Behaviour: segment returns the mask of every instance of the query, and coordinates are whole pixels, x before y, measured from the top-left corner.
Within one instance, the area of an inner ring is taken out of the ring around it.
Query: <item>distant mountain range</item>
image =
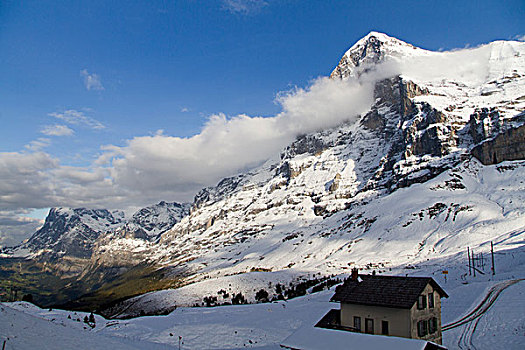
[[[421,49],[381,33],[372,32],[352,46],[344,55],[330,77],[335,80],[364,79],[375,75],[372,108],[355,122],[346,122],[336,127],[300,136],[276,157],[258,168],[220,181],[216,186],[202,189],[191,204],[162,203],[141,209],[128,220],[119,211],[56,208],[51,210],[44,225],[24,244],[7,252],[16,256],[24,255],[62,276],[81,281],[92,298],[101,289],[114,300],[161,288],[183,286],[208,279],[257,271],[305,271],[322,274],[340,273],[350,266],[383,268],[456,253],[465,249],[465,245],[481,247],[493,239],[502,245],[523,238],[525,205],[525,65],[525,42],[497,41],[475,49],[452,52],[433,52]],[[109,283],[125,278],[128,282],[137,277],[143,284],[140,290],[127,289],[111,295],[117,285]],[[90,299],[83,305],[102,305]]]

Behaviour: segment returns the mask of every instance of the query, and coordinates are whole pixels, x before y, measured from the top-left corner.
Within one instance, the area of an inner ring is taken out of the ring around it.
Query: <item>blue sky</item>
[[[190,200],[198,188],[215,183],[218,178],[254,165],[246,161],[194,181],[188,180],[171,183],[164,178],[160,179],[132,178],[147,167],[173,173],[173,177],[183,178],[184,161],[170,163],[169,156],[160,154],[156,164],[155,154],[164,141],[199,135],[210,124],[222,123],[241,114],[266,117],[275,116],[283,110],[283,104],[275,101],[280,92],[307,87],[316,77],[329,75],[344,52],[356,41],[374,29],[429,50],[447,50],[479,45],[498,39],[517,39],[525,35],[525,3],[521,1],[342,1],[259,0],[99,1],[20,1],[2,0],[0,8],[0,171],[7,180],[0,189],[0,231],[0,245],[7,234],[1,218],[18,218],[40,208],[36,217],[52,206],[91,206],[124,207],[137,206],[160,200]],[[192,152],[191,146],[187,151],[191,157],[210,156]]]

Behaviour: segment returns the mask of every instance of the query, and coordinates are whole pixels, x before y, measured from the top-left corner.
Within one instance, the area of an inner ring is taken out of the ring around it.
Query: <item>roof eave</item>
[[[439,285],[433,278],[431,278],[430,283],[435,290],[439,293],[441,298],[443,297],[447,298],[449,297],[448,295]]]
[[[340,301],[338,302],[347,304],[356,305],[363,305],[368,306],[383,307],[395,309],[399,309],[408,310],[412,308],[413,304],[410,306],[399,306],[387,305],[370,303],[352,302],[344,301]]]

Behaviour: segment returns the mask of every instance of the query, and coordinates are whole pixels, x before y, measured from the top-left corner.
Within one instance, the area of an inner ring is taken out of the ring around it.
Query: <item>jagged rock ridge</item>
[[[182,204],[174,202],[172,204],[162,201],[155,205],[146,207],[139,210],[127,221],[125,225],[120,227],[116,230],[118,235],[119,234],[126,237],[139,238],[147,240],[155,240],[158,236],[172,227],[184,217],[189,214],[190,205],[186,203]]]

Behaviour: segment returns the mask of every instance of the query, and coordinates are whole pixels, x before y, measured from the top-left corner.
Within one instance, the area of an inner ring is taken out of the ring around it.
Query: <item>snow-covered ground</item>
[[[90,331],[90,327],[82,322],[84,314],[55,310],[51,311],[39,309],[31,304],[19,302],[11,304],[7,303],[0,303],[0,345],[5,344],[5,350],[36,349],[50,350],[61,349],[110,349],[114,350],[135,349],[171,349],[167,345],[121,337],[106,336],[98,332]],[[96,317],[97,324],[102,324],[101,317]],[[70,320],[67,315],[72,316]]]
[[[333,289],[286,301],[248,305],[223,306],[208,308],[179,308],[167,316],[153,316],[124,320],[107,320],[96,316],[96,327],[92,329],[81,321],[87,313],[57,310],[40,309],[28,303],[0,303],[0,337],[7,340],[7,349],[91,349],[95,348],[134,349],[177,349],[182,336],[181,349],[279,349],[279,344],[301,327],[313,325],[329,310],[339,305],[328,302],[333,293]],[[417,265],[415,269],[394,268],[388,273],[433,276],[443,287],[451,297],[442,300],[443,325],[448,324],[466,314],[481,302],[489,288],[501,281],[525,278],[525,247],[496,251],[496,276],[491,276],[489,262],[485,267],[485,275],[469,276],[466,264],[466,254],[459,254],[447,259],[436,259]],[[473,348],[480,349],[521,349],[525,341],[525,281],[520,281],[505,289],[486,313],[472,322],[444,332],[444,345],[451,349]],[[441,272],[446,268],[449,272],[446,283]]]

